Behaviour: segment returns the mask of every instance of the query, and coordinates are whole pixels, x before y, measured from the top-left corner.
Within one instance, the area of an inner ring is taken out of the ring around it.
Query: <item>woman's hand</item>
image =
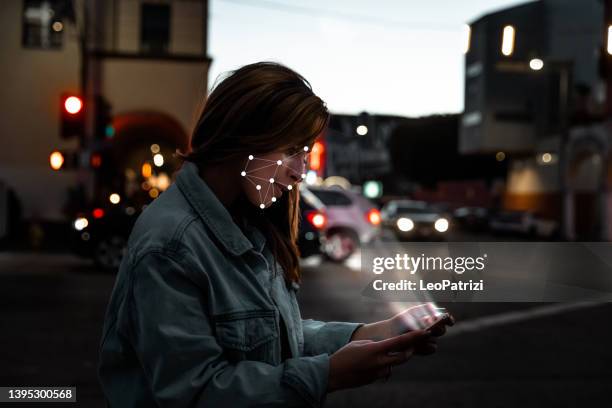
[[[432,316],[424,317],[415,322],[413,315],[415,310],[424,306],[420,305],[405,310],[388,319],[369,324],[366,324],[358,328],[353,334],[351,340],[379,340],[391,338],[400,334],[410,332],[418,328],[427,327],[437,320]],[[415,353],[423,355],[430,354],[436,351],[437,346],[435,337],[442,336],[446,331],[446,325],[454,325],[454,318],[449,314],[445,324],[436,325],[431,331],[432,336],[428,342],[422,343],[415,349]]]
[[[412,355],[417,347],[422,343],[426,343],[431,336],[427,331],[417,330],[380,341],[364,340],[352,341],[340,349],[330,357],[330,362],[328,388],[329,392],[345,388],[355,387],[368,384],[378,379],[387,377],[390,373],[391,367],[406,362]]]

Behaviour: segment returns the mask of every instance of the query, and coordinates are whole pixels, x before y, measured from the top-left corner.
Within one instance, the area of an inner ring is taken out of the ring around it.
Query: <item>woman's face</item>
[[[306,168],[310,149],[306,146],[286,152],[273,152],[261,155],[249,155],[241,174],[242,188],[249,201],[254,205],[262,209],[269,207],[288,191],[298,187],[298,183],[302,181],[305,176]]]

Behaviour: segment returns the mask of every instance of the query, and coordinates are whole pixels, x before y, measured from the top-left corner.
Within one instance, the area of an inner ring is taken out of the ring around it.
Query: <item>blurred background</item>
[[[0,97],[0,325],[4,347],[0,350],[0,385],[76,385],[79,406],[105,406],[96,377],[97,349],[106,305],[131,227],[140,213],[172,184],[179,163],[172,153],[188,146],[190,133],[207,94],[225,72],[262,59],[281,62],[305,76],[333,113],[329,128],[313,149],[302,193],[300,244],[305,279],[300,294],[303,317],[367,322],[389,317],[399,306],[361,298],[360,249],[366,246],[407,241],[610,241],[612,208],[612,0],[465,1],[179,0],[5,0],[0,5],[3,91]],[[351,407],[450,406],[546,406],[609,405],[612,357],[609,303],[585,302],[568,304],[511,303],[447,304],[460,322],[440,343],[439,353],[397,369],[389,382],[329,395],[327,406]]]

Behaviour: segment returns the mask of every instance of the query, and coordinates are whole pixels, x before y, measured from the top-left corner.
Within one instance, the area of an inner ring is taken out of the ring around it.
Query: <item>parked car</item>
[[[314,255],[321,254],[325,243],[325,234],[328,224],[328,220],[325,207],[321,201],[311,192],[304,188],[300,188],[300,210],[301,214],[298,241],[298,245],[301,257],[305,258]]]
[[[132,206],[120,204],[103,208],[98,207],[79,213],[73,221],[73,227],[74,235],[72,241],[74,250],[78,255],[91,258],[99,268],[106,270],[116,270],[119,266],[124,255],[129,235],[141,211]],[[298,245],[302,257],[306,257],[316,254],[321,254],[324,241],[324,234],[327,224],[324,205],[313,195],[307,193],[302,195],[300,202],[301,224],[299,228]]]
[[[528,235],[533,237],[550,238],[554,237],[558,232],[558,224],[556,221],[542,218],[537,213],[530,211],[500,211],[493,215],[489,223],[490,230],[493,232],[504,233],[515,233],[523,235]]]
[[[376,205],[357,193],[337,187],[316,187],[308,186],[307,190],[311,191],[325,206],[328,224],[325,235],[324,254],[331,260],[337,262],[343,261],[351,255],[360,246],[366,245],[379,238],[381,234],[381,217]]]
[[[114,270],[118,268],[124,255],[128,236],[137,218],[137,208],[127,205],[115,205],[107,207],[98,207],[79,213],[73,222],[74,235],[72,240],[74,251],[82,256],[91,258],[99,268],[107,270]]]
[[[487,229],[489,225],[489,209],[482,207],[467,206],[456,208],[453,213],[453,217],[457,225],[465,230],[478,231],[482,231]]]
[[[450,226],[450,217],[445,213],[433,207],[422,201],[408,200],[391,200],[381,210],[381,214],[383,226],[392,230],[399,239],[444,239],[448,233]]]

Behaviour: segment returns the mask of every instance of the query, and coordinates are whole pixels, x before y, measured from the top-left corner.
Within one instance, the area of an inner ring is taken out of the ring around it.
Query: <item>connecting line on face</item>
[[[265,204],[268,198],[268,195],[272,189],[272,196],[270,200],[273,203],[277,201],[274,191],[273,183],[280,185],[288,190],[293,190],[293,184],[284,184],[276,180],[276,178],[278,171],[281,167],[286,167],[294,174],[299,174],[292,167],[285,164],[284,162],[303,152],[300,151],[282,160],[274,160],[257,158],[253,155],[248,155],[248,160],[241,174],[241,176],[246,178],[250,183],[254,185],[259,195],[260,203],[259,207],[264,210],[266,206]],[[251,170],[250,173],[269,167],[276,166],[273,176],[268,179],[256,176],[250,175],[248,169],[250,163],[258,161],[270,163],[263,165]],[[268,184],[264,195],[262,198],[262,185],[252,180],[254,179],[269,183]],[[309,149],[308,146],[304,146],[303,151],[308,153]],[[301,176],[303,180],[306,176],[303,172]]]

